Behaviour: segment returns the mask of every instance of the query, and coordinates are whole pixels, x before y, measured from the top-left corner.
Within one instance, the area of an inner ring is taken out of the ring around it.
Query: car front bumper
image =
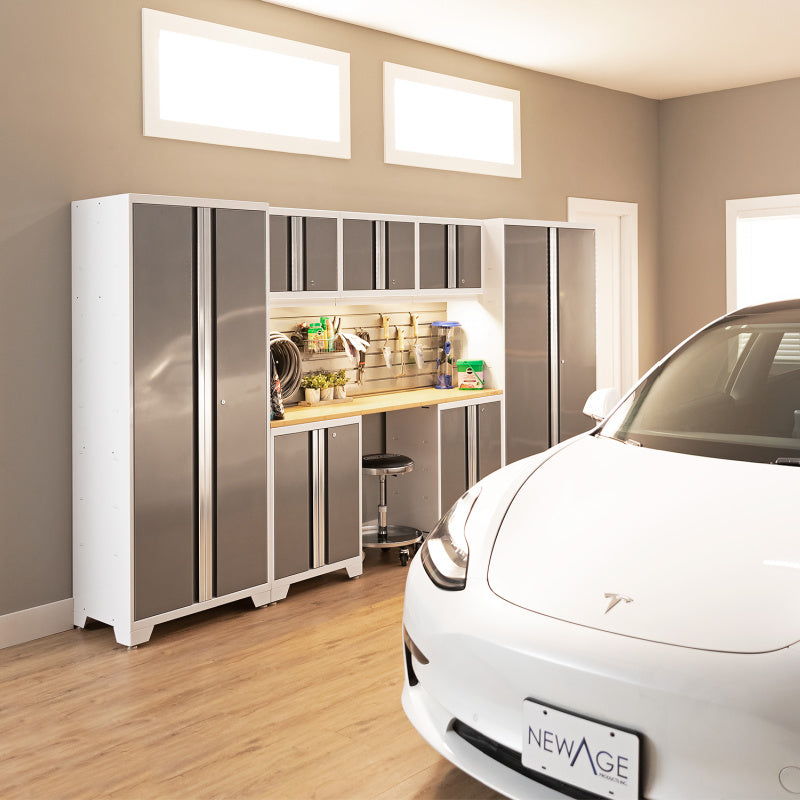
[[[416,558],[409,569],[404,612],[404,628],[428,663],[408,654],[403,706],[408,717],[425,739],[451,762],[484,783],[512,798],[553,798],[565,796],[547,788],[497,758],[482,752],[457,731],[467,725],[503,753],[520,753],[524,734],[523,701],[528,697],[613,726],[640,732],[643,742],[641,761],[643,796],[649,800],[786,799],[800,795],[800,703],[797,691],[800,668],[798,646],[764,654],[740,655],[670,646],[603,632],[538,615],[512,605],[495,596],[481,578],[469,575],[465,591],[447,593],[434,586]]]

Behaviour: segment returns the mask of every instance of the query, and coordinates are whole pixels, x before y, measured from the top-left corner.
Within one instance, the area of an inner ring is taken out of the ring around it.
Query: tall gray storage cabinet
[[[269,602],[267,506],[267,205],[161,197],[122,195],[73,203],[73,378],[74,596],[76,625],[84,626],[88,617],[113,625],[118,642],[131,646],[146,641],[157,623],[249,595],[257,606]]]
[[[592,422],[582,414],[583,405],[596,386],[596,327],[595,246],[593,229],[492,221],[494,241],[501,251],[494,256],[503,267],[503,316],[506,342],[504,373],[506,458],[509,463],[542,451],[559,442],[590,429]]]

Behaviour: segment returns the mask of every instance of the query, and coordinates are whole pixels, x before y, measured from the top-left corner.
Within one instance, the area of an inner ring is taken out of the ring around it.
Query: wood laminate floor
[[[495,800],[500,796],[453,767],[424,742],[407,720],[399,703],[403,679],[401,644],[402,596],[406,571],[398,565],[395,553],[368,551],[363,578],[351,581],[341,572],[291,587],[287,599],[275,606],[258,609],[244,601],[156,627],[149,643],[130,651],[116,644],[111,629],[102,625],[63,633],[0,651],[0,799],[7,800],[88,800],[92,798],[163,800],[190,798],[270,799],[413,798]]]

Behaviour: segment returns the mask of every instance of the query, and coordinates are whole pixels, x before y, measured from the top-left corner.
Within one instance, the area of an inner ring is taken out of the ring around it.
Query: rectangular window
[[[729,200],[726,205],[727,271],[727,288],[728,310],[773,301],[800,297],[800,195],[777,196]]]
[[[385,62],[384,67],[384,134],[386,163],[469,172],[517,178],[521,177],[520,118],[520,93],[514,90]]]
[[[142,9],[144,135],[341,158],[350,158],[349,54],[279,38],[148,9]]]

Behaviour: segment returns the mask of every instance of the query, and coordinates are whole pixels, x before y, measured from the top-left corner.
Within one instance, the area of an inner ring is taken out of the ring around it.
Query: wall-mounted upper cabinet
[[[270,294],[272,302],[297,302],[299,292],[307,299],[325,297],[421,296],[479,294],[482,290],[482,228],[481,221],[391,216],[379,218],[369,214],[293,209],[273,209],[270,214]]]
[[[337,221],[336,217],[283,214],[270,214],[270,292],[317,292],[334,293],[338,291],[338,248]]]
[[[429,221],[420,221],[419,226],[419,264],[420,290],[434,290],[467,289],[480,290],[482,284],[481,255],[481,225],[477,222],[473,224]]]
[[[375,220],[346,217],[342,220],[342,255],[343,289],[348,291],[415,290],[415,226],[413,221],[397,220]]]

